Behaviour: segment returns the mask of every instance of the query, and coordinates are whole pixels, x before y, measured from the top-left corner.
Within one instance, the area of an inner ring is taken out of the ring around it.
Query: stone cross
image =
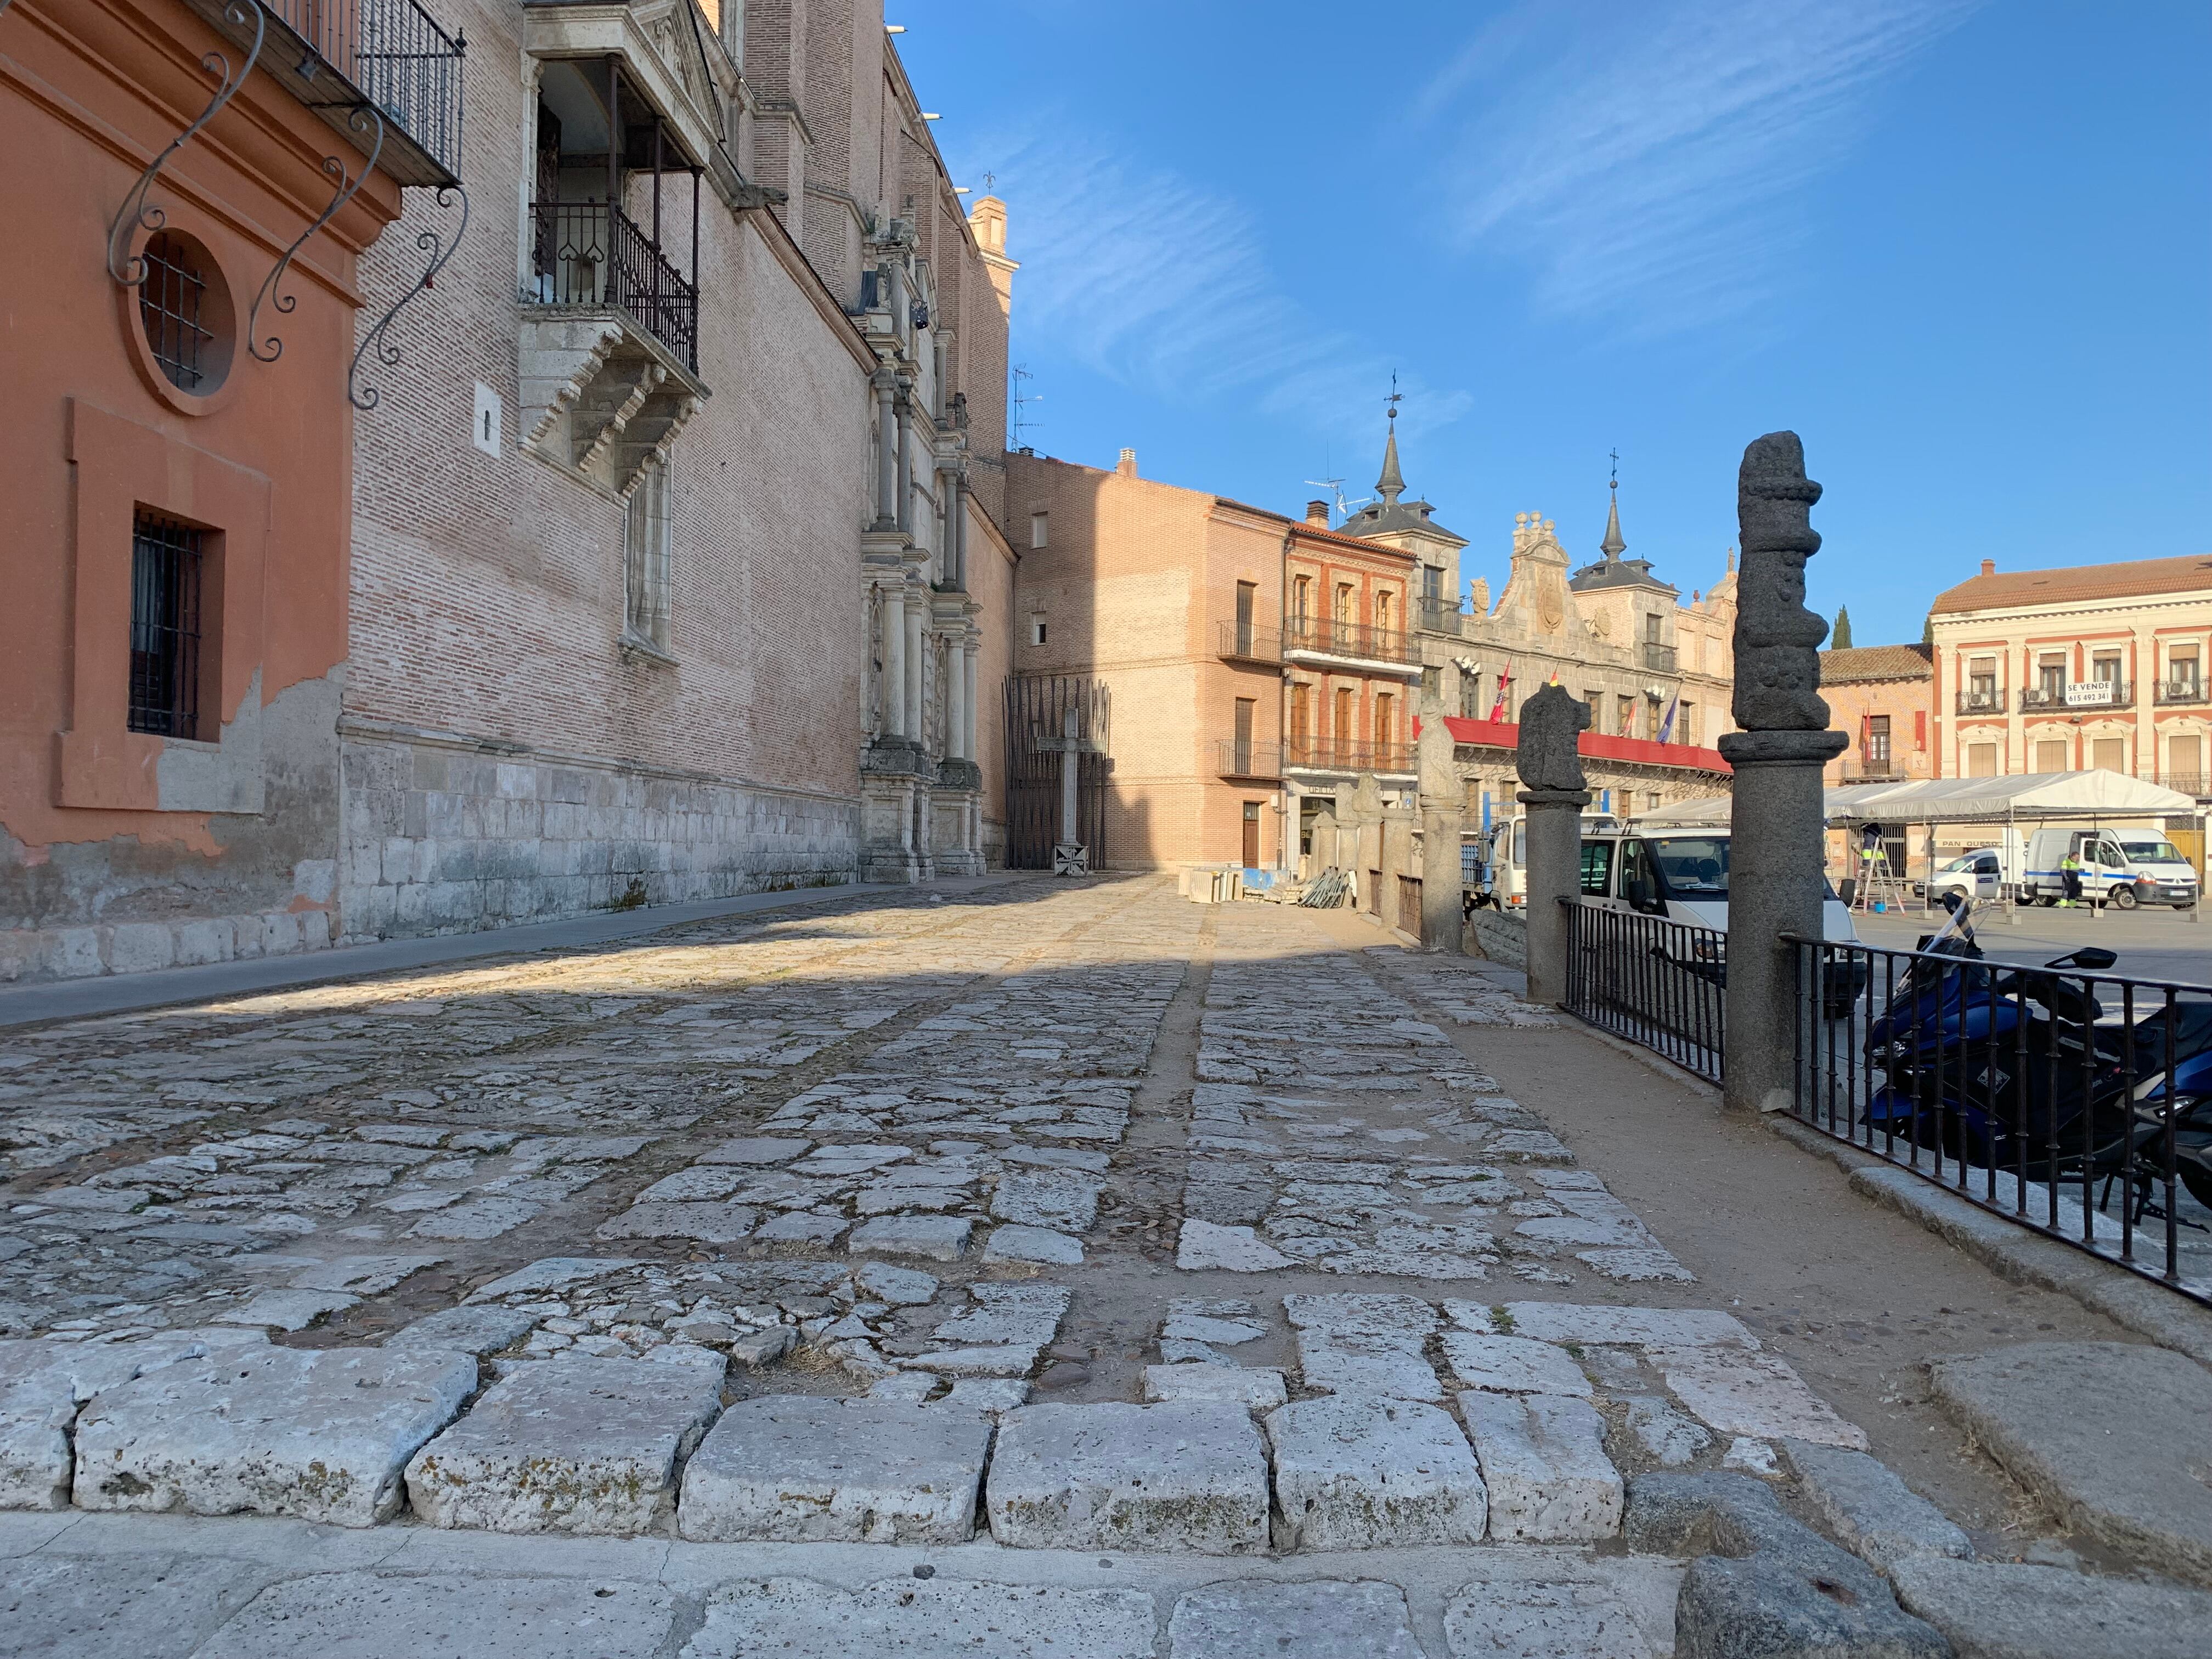
[[[1079,735],[1079,711],[1072,702],[1063,711],[1060,736],[1041,740],[1039,749],[1060,752],[1061,806],[1060,838],[1054,848],[1054,874],[1079,875],[1089,872],[1089,848],[1079,840],[1079,786],[1081,754],[1097,751],[1097,744]]]

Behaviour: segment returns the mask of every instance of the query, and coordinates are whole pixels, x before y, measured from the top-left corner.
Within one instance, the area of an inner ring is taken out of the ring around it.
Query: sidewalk
[[[2055,1653],[2185,1653],[2212,1601],[2124,1576],[2138,1565],[2096,1518],[2062,1523],[2033,1469],[1976,1450],[1925,1362],[2041,1340],[2163,1355],[2058,1293],[2014,1285],[1851,1190],[1845,1176],[1515,995],[1509,975],[1400,947],[1350,914],[1183,902],[1160,880],[986,883],[942,900],[908,890],[766,920],[732,912],[611,949],[484,959],[88,1030],[56,1024],[15,1038],[6,1079],[0,1364],[0,1504],[52,1511],[0,1516],[0,1651],[145,1654],[674,1653],[1645,1656],[1675,1652],[1678,1628],[1826,1631],[1835,1650],[1940,1654],[1989,1606],[2035,1607]]]

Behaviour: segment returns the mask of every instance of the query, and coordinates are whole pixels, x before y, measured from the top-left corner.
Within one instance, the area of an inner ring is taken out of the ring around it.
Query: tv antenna
[[[1018,449],[1024,447],[1023,441],[1026,432],[1041,426],[1042,422],[1026,415],[1025,405],[1043,400],[1043,394],[1024,392],[1021,383],[1034,380],[1033,374],[1018,364],[1012,368],[1011,374],[1015,383],[1011,401],[1013,410],[1012,447]]]
[[[1320,479],[1308,479],[1304,481],[1309,487],[1326,489],[1331,492],[1340,522],[1348,520],[1353,513],[1366,504],[1369,497],[1348,501],[1341,489],[1345,480],[1341,476]]]

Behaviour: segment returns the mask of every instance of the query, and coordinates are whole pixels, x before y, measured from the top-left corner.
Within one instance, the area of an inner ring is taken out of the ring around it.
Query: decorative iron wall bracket
[[[202,113],[157,155],[127,196],[110,230],[107,265],[112,278],[125,287],[139,287],[146,278],[145,261],[137,256],[125,257],[125,251],[137,231],[158,232],[167,222],[161,210],[146,205],[146,197],[167,161],[214,118],[244,84],[258,61],[265,39],[267,17],[258,0],[230,0],[224,9],[224,16],[242,28],[250,22],[253,30],[252,44],[234,77],[226,55],[212,51],[201,58],[203,68],[219,80],[216,92]]]
[[[338,156],[325,156],[322,169],[338,179],[338,185],[329,205],[283,252],[261,285],[250,311],[246,333],[247,351],[258,361],[274,363],[282,354],[283,343],[272,333],[265,343],[259,337],[258,319],[263,306],[273,297],[275,310],[288,316],[296,308],[296,297],[276,290],[301,247],[358,192],[380,156],[386,128],[383,113],[373,106],[364,105],[356,108],[348,124],[356,131],[367,132],[373,124],[375,135],[364,165],[350,178]]]
[[[467,191],[459,184],[440,186],[435,192],[439,207],[445,208],[454,196],[461,200],[461,219],[449,242],[436,231],[425,229],[416,239],[418,249],[432,257],[422,274],[362,337],[349,366],[347,381],[347,398],[356,409],[365,412],[374,409],[380,401],[380,392],[377,387],[360,383],[362,359],[373,352],[376,362],[387,368],[398,366],[403,359],[400,349],[388,342],[386,335],[401,311],[418,295],[434,286],[434,278],[451,258],[465,234],[471,213]]]

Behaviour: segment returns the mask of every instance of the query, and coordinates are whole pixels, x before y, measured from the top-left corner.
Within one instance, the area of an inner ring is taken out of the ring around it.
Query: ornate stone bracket
[[[647,459],[665,453],[708,392],[666,348],[614,307],[525,307],[520,344],[523,443],[563,469],[585,475],[626,497]]]

